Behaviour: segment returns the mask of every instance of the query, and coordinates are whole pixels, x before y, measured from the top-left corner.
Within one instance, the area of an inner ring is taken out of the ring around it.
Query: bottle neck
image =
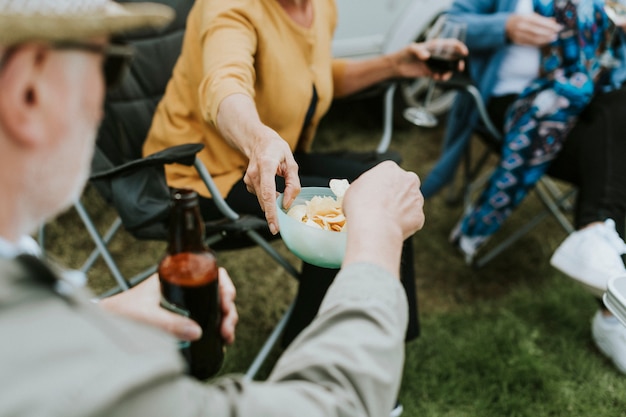
[[[176,190],[173,195],[173,204],[171,209],[170,218],[168,246],[167,252],[171,254],[186,252],[195,252],[204,251],[207,249],[204,243],[204,223],[201,216],[197,199],[195,192],[183,194]]]

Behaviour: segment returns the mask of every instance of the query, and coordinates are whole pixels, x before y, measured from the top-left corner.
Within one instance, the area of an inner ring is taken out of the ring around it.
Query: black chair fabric
[[[142,160],[142,147],[150,126],[155,109],[164,92],[181,49],[188,13],[193,5],[194,0],[162,0],[157,2],[164,3],[175,9],[177,18],[168,26],[159,30],[149,29],[112,40],[132,46],[135,52],[129,72],[118,87],[107,92],[105,103],[105,115],[99,130],[92,166],[91,182],[104,198],[115,207],[125,228],[138,239],[162,239],[166,236],[169,207],[169,189],[165,180],[163,164],[175,162],[192,165],[197,152],[203,147],[198,144],[171,149]]]

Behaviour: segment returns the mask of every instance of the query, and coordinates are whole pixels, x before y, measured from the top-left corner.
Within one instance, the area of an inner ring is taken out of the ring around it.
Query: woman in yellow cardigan
[[[232,208],[240,213],[265,214],[270,232],[274,235],[278,232],[275,204],[276,191],[284,191],[287,208],[302,186],[327,186],[330,178],[346,178],[351,181],[371,166],[362,162],[309,153],[315,131],[322,116],[327,112],[333,98],[348,95],[389,78],[432,76],[424,62],[429,56],[427,44],[412,44],[395,53],[363,61],[336,60],[332,58],[331,43],[337,20],[335,0],[197,0],[189,16],[181,54],[166,92],[158,107],[144,150],[146,155],[180,143],[202,143],[206,146],[199,156],[213,176],[220,191]],[[311,320],[337,270],[326,270],[304,263],[295,310],[284,337],[287,343]],[[201,205],[205,219],[219,216],[206,188],[193,168],[171,165],[166,171],[169,186],[194,188],[202,197]],[[411,315],[407,338],[416,337],[418,330],[411,251],[405,244],[402,277],[410,301]],[[468,53],[463,44],[450,40],[461,54]]]

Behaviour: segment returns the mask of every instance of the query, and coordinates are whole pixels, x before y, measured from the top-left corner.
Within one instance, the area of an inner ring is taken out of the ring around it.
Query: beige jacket
[[[399,389],[404,356],[404,337],[407,320],[407,308],[405,294],[399,281],[378,267],[366,264],[353,265],[341,271],[327,294],[316,320],[295,340],[276,365],[267,382],[248,382],[237,376],[228,376],[207,384],[201,384],[183,375],[184,365],[171,338],[157,330],[105,314],[83,294],[60,295],[40,277],[29,277],[11,261],[0,261],[0,417],[62,417],[113,416],[170,417],[205,416],[217,417],[344,416],[388,416]]]

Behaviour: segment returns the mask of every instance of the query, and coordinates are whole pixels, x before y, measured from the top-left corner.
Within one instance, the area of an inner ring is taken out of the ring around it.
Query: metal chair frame
[[[544,175],[537,184],[534,190],[544,208],[521,227],[473,260],[472,267],[481,268],[532,230],[550,215],[555,219],[564,231],[568,234],[572,233],[575,229],[565,213],[573,211],[573,203],[577,190],[575,186],[572,185],[562,190],[549,175]],[[494,150],[488,145],[474,163],[471,142],[466,149],[463,160],[463,172],[460,199],[453,183],[448,189],[447,201],[452,204],[462,200],[465,209],[471,204],[473,195],[483,188],[493,170],[481,174],[490,156],[494,154]],[[446,82],[438,83],[444,88],[458,90],[463,93],[470,95],[476,107],[481,125],[474,133],[480,137],[487,138],[493,142],[499,143],[503,142],[503,134],[493,123],[487,111],[486,106],[478,89],[469,79],[463,75]]]

